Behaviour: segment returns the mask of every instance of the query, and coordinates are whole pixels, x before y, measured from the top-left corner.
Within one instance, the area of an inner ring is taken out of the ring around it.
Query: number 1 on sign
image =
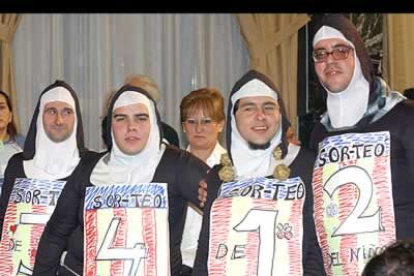
[[[275,231],[278,211],[266,210],[252,209],[247,212],[245,217],[234,227],[234,230],[238,232],[247,232],[258,231],[260,244],[259,245],[259,252],[258,275],[263,276],[271,276],[272,274],[273,263],[275,254],[276,238]]]

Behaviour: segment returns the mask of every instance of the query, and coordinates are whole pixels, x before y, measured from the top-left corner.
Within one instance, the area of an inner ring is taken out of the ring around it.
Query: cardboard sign
[[[0,245],[0,276],[6,275],[10,276],[19,275],[32,275],[32,271],[36,255],[38,244],[46,224],[54,210],[61,192],[66,182],[67,181],[53,181],[19,178],[15,182],[8,204],[3,225],[2,234]]]
[[[318,237],[323,254],[325,269],[328,275],[360,275],[369,259],[382,252],[385,247],[396,239],[395,221],[392,192],[390,162],[390,132],[375,132],[362,134],[350,133],[327,138],[320,143],[318,157],[315,164],[313,179],[315,219]]]
[[[85,239],[84,276],[143,276],[170,275],[170,254],[168,211],[168,196],[167,183],[144,183],[133,185],[125,184],[107,185],[88,187],[86,191],[84,218]]]
[[[303,208],[305,197],[305,186],[300,178],[295,178],[280,182],[274,179],[257,178],[249,180],[222,184],[218,199],[214,201],[210,216],[210,238],[208,264],[209,275],[213,276],[224,275],[230,276],[234,275],[267,276],[302,275]]]

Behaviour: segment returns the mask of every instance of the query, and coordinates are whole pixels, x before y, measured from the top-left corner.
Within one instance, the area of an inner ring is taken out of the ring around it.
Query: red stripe
[[[256,276],[258,273],[259,248],[259,232],[257,231],[251,231],[247,232],[246,251],[246,271],[245,275],[248,276]]]
[[[92,210],[88,210],[84,212],[84,216],[85,226],[84,225],[86,242],[85,243],[84,262],[85,262],[84,266],[85,276],[93,276],[97,275],[97,265],[95,259],[97,255],[98,232],[97,225],[97,210],[96,209]]]
[[[210,241],[208,263],[208,271],[210,276],[217,276],[226,275],[226,265],[227,267],[226,257],[216,259],[216,255],[219,248],[220,243],[228,240],[228,230],[230,225],[231,211],[231,206],[232,200],[227,198],[228,199],[219,199],[214,202],[211,211]],[[211,231],[212,228],[215,231]]]
[[[147,248],[149,248],[148,255],[147,259],[143,259],[141,263],[145,262],[145,267],[144,276],[157,276],[157,262],[158,264],[157,255],[157,244],[156,240],[157,230],[155,216],[155,210],[150,208],[142,208],[142,212],[143,234],[144,242]]]
[[[1,240],[0,245],[0,275],[13,275],[13,269],[12,262],[13,264],[12,251],[7,250],[12,246],[11,241],[14,238],[9,228],[17,222],[16,218],[17,214],[17,204],[13,203],[9,203],[5,216],[5,220],[4,220]]]
[[[289,219],[289,222],[292,228],[293,239],[289,240],[289,263],[290,268],[289,271],[289,275],[295,276],[298,275],[303,275],[302,255],[303,227],[303,201],[305,200],[305,196],[300,200],[294,200]]]
[[[375,164],[372,177],[373,179],[377,200],[377,206],[381,206],[381,221],[385,231],[380,231],[378,234],[378,244],[381,246],[385,245],[396,240],[395,220],[393,207],[392,190],[391,183],[389,183],[390,179],[389,171],[390,167],[389,162],[389,156],[383,156],[375,158]]]
[[[329,251],[328,236],[324,224],[324,219],[325,213],[324,215],[323,197],[324,193],[322,179],[323,172],[323,168],[319,167],[314,169],[313,178],[313,186],[315,223],[317,233],[320,246],[322,250],[325,269],[327,276],[333,275],[329,265],[330,263]]]

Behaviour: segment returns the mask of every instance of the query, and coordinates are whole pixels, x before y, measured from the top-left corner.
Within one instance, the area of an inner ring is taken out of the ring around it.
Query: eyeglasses
[[[197,126],[200,124],[202,125],[200,126],[210,126],[214,121],[213,119],[206,117],[208,118],[202,118],[199,120],[194,118],[190,118],[186,119],[185,123],[189,125],[190,126],[196,127]]]
[[[333,48],[331,52],[326,51],[328,50],[323,49],[319,49],[313,52],[313,60],[318,63],[327,61],[330,54],[336,60],[340,60],[347,59],[350,53],[353,49],[352,47],[341,45],[343,46],[338,46]]]

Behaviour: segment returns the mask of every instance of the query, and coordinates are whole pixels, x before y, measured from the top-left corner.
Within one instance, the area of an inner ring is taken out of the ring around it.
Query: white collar
[[[353,126],[359,122],[363,117],[368,108],[369,94],[369,84],[362,73],[360,62],[355,53],[355,67],[353,76],[351,81],[347,88],[340,92],[334,93],[325,88],[328,94],[327,101],[327,109],[331,124],[335,128],[339,128]]]
[[[213,150],[208,158],[207,157],[206,164],[211,168],[220,163],[222,154],[227,152],[226,149],[223,148],[218,141],[217,142]],[[186,149],[186,151],[191,152],[191,147],[189,144]]]
[[[121,167],[123,166],[113,167],[109,166],[108,161],[110,153],[107,153],[100,159],[94,168],[92,172],[90,177],[90,181],[93,185],[97,186],[101,185],[118,184],[131,184],[148,183],[153,180],[153,175],[149,176],[148,173],[146,179],[141,178],[139,172],[146,169],[140,164],[136,164],[136,166],[131,166]],[[158,164],[162,157],[166,148],[165,144],[162,144],[157,156]]]

